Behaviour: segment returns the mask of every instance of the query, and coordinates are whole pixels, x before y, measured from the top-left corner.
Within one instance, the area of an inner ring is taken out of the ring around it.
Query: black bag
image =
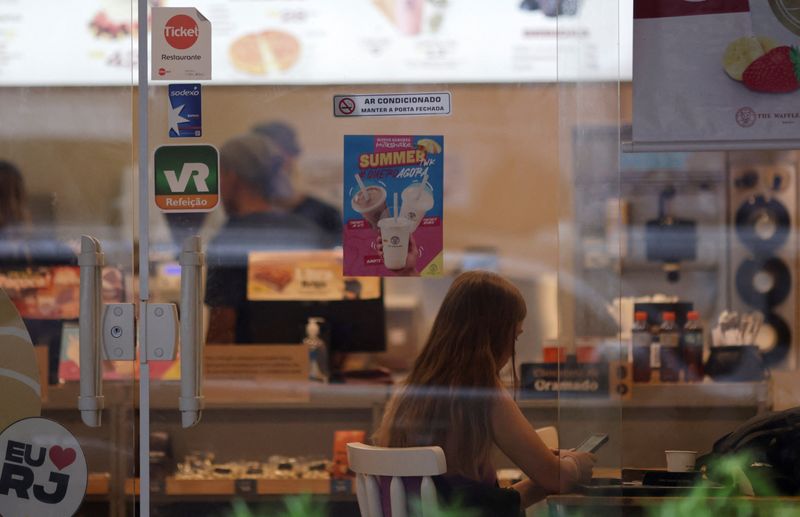
[[[721,438],[715,443],[711,452],[698,459],[697,464],[698,468],[706,465],[710,479],[714,479],[713,464],[716,459],[733,454],[744,453],[749,455],[752,463],[743,471],[752,479],[757,476],[770,483],[780,495],[800,495],[800,407],[783,411],[759,415],[747,421],[735,431]]]

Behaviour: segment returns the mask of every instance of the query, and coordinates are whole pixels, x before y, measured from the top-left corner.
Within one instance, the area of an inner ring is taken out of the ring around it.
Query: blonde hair
[[[525,318],[527,310],[523,297],[517,288],[497,274],[475,271],[457,277],[443,300],[428,339],[402,389],[389,404],[380,427],[374,436],[375,444],[386,447],[441,446],[447,453],[448,472],[479,480],[484,476],[483,468],[488,464],[493,439],[489,417],[492,401],[502,385],[499,375],[502,361],[513,359],[517,326]]]

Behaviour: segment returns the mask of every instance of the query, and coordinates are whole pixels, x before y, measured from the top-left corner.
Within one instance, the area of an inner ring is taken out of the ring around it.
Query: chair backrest
[[[536,430],[539,436],[548,448],[553,449],[559,449],[559,440],[558,433],[556,428],[552,426],[547,426],[549,427],[540,428]]]
[[[420,496],[423,509],[438,509],[438,498],[432,476],[443,475],[447,470],[445,456],[443,450],[439,446],[403,448],[385,448],[366,445],[362,443],[347,443],[349,468],[356,473],[356,490],[361,517],[383,517],[378,476],[391,477],[390,488],[390,504],[392,517],[407,517],[407,500],[402,477],[421,477]]]
[[[407,499],[402,477],[422,477],[420,497],[424,512],[428,508],[438,509],[437,492],[431,476],[446,474],[447,468],[444,452],[440,447],[382,448],[355,442],[347,444],[348,459],[351,470],[356,473],[356,490],[361,517],[384,517],[383,514],[378,476],[391,477],[390,490],[390,504],[392,517],[407,517]],[[538,434],[548,448],[558,449],[559,445],[558,431],[554,426],[537,429]]]

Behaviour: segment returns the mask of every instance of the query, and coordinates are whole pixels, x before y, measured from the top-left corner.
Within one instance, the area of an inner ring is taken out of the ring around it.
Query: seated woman
[[[490,493],[497,484],[495,470],[490,458],[492,447],[496,446],[530,478],[513,485],[511,494],[523,509],[549,494],[566,492],[578,483],[590,481],[595,457],[591,454],[566,451],[552,451],[545,445],[503,385],[499,375],[500,370],[510,361],[515,365],[515,343],[521,333],[527,309],[520,291],[500,276],[486,272],[467,272],[456,278],[442,303],[428,339],[403,387],[389,403],[382,422],[374,437],[375,445],[385,447],[439,446],[444,450],[448,472],[437,485],[453,488],[463,494]],[[484,501],[497,501],[492,496]]]

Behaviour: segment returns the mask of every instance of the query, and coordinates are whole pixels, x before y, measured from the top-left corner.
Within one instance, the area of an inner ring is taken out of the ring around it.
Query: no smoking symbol
[[[353,99],[349,98],[342,98],[339,102],[339,109],[342,114],[348,115],[352,114],[355,110],[355,103]]]

